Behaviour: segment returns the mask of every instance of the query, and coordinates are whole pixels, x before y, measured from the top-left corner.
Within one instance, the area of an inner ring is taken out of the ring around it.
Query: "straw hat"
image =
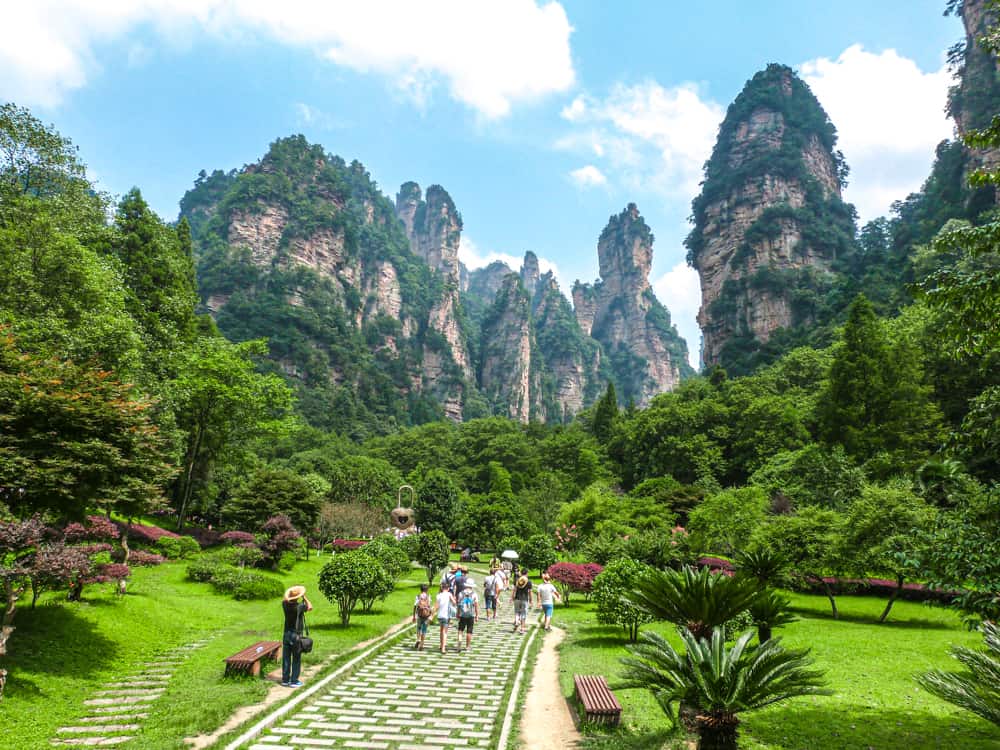
[[[522,587],[526,586],[528,582],[527,576],[521,575],[517,580],[517,586]]]
[[[284,601],[293,601],[305,595],[306,591],[305,586],[297,585],[287,589],[284,595]]]
[[[455,571],[459,569],[458,563],[452,561],[449,565],[450,570],[454,572]]]

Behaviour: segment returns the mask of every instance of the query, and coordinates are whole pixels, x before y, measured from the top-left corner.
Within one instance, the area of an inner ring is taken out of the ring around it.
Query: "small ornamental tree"
[[[264,523],[262,527],[262,537],[259,542],[259,546],[264,555],[263,564],[267,565],[273,569],[277,570],[283,555],[299,548],[300,535],[287,515],[276,515]]]
[[[432,583],[438,571],[448,562],[449,546],[448,539],[442,531],[434,530],[416,535],[416,541],[412,543],[414,547],[414,559],[426,569],[428,583]]]
[[[0,656],[6,655],[6,643],[14,628],[12,623],[16,612],[16,603],[30,584],[29,572],[32,558],[36,547],[43,539],[44,527],[38,516],[25,521],[0,522],[0,582],[3,586],[4,598],[3,618],[0,622]]]
[[[618,558],[610,562],[593,581],[593,598],[597,606],[596,614],[599,623],[606,624],[621,625],[632,642],[636,642],[641,624],[652,621],[652,617],[629,602],[627,595],[639,579],[646,575],[651,568],[628,558]]]
[[[546,571],[559,588],[561,593],[563,602],[569,603],[571,593],[580,593],[589,597],[592,590],[594,578],[603,570],[602,566],[595,564],[582,564],[566,562],[559,562],[550,566]]]
[[[41,593],[47,589],[55,589],[60,588],[73,581],[82,582],[87,580],[92,568],[90,555],[104,550],[93,549],[99,545],[88,547],[74,547],[59,543],[39,546],[32,560],[28,573],[32,591],[31,607],[34,608]]]
[[[337,604],[342,625],[349,625],[351,614],[357,603],[381,585],[386,574],[380,563],[373,557],[360,550],[336,554],[322,569],[319,576],[319,589],[330,602]]]
[[[360,598],[362,612],[367,613],[371,612],[376,600],[381,601],[391,594],[395,587],[395,580],[380,562],[376,559],[378,564],[376,576],[371,586],[366,588]]]
[[[536,569],[540,572],[555,564],[557,560],[556,551],[552,539],[546,534],[537,534],[530,537],[525,543],[521,553],[521,560],[526,570]]]

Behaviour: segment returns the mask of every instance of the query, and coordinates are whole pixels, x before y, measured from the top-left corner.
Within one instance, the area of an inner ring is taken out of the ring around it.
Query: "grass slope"
[[[19,608],[5,666],[11,672],[0,708],[1,734],[20,750],[48,748],[58,729],[88,714],[83,702],[104,684],[126,677],[160,652],[198,640],[208,634],[216,634],[207,645],[194,651],[175,673],[165,694],[153,704],[133,745],[149,750],[184,748],[183,737],[213,730],[225,721],[236,708],[257,702],[273,683],[258,679],[223,679],[223,659],[258,640],[281,640],[282,616],[279,601],[239,602],[215,593],[210,585],[186,581],[184,561],[155,567],[134,569],[127,596],[119,599],[108,585],[94,585],[84,590],[84,602],[67,603],[63,594],[45,594],[36,609]],[[354,613],[349,628],[340,627],[336,606],[326,601],[318,590],[317,575],[329,556],[298,563],[292,572],[281,574],[287,585],[303,583],[315,608],[308,619],[316,643],[314,653],[303,656],[303,667],[348,650],[359,642],[377,636],[409,614],[423,572],[417,569],[368,615]]]
[[[833,696],[797,698],[744,716],[739,745],[746,750],[813,750],[821,747],[842,750],[928,750],[932,749],[995,750],[1000,746],[1000,730],[972,714],[955,708],[916,687],[911,676],[935,667],[954,669],[958,665],[947,655],[951,645],[981,646],[981,635],[965,630],[952,611],[903,601],[896,604],[889,622],[880,625],[875,622],[885,601],[874,597],[843,597],[837,601],[842,611],[841,620],[831,620],[826,597],[790,594],[800,620],[775,632],[787,646],[811,647],[817,666],[825,671]],[[556,607],[555,623],[569,632],[561,647],[560,680],[564,695],[572,695],[574,674],[605,674],[611,683],[619,673],[618,659],[625,654],[625,639],[620,628],[596,625],[592,604],[578,601],[567,607]],[[619,690],[625,731],[614,735],[591,735],[587,748],[646,750],[664,747],[687,747],[681,739],[669,732],[669,723],[647,690]],[[672,636],[675,644],[681,643],[668,624],[658,623],[647,627]]]

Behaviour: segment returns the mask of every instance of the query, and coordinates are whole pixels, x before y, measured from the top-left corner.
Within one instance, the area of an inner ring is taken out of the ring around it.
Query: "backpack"
[[[459,613],[460,617],[473,617],[475,614],[475,604],[470,591],[470,594],[464,596],[459,602]]]
[[[485,579],[484,584],[484,592],[486,596],[492,597],[496,597],[496,580],[494,575],[490,575]]]
[[[419,595],[416,612],[418,617],[421,619],[428,619],[431,615],[432,610],[430,598],[427,594],[423,593]]]

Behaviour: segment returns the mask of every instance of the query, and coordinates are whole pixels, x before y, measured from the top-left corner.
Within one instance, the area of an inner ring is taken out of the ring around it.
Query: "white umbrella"
[[[501,553],[501,558],[515,560],[519,558],[518,554],[515,550],[508,549]]]

